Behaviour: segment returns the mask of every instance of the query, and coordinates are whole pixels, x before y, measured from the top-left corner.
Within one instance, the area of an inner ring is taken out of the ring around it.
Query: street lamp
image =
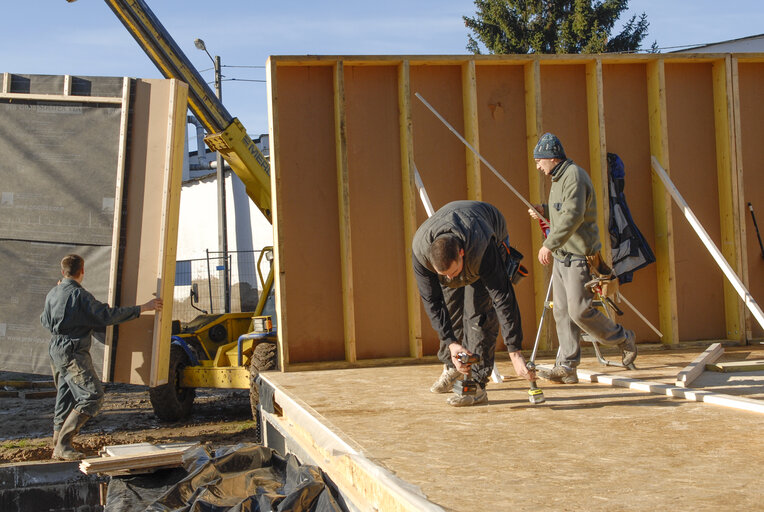
[[[223,159],[221,153],[217,151],[216,160],[216,171],[218,203],[218,232],[219,250],[221,251],[223,259],[224,281],[224,309],[226,313],[230,313],[230,295],[227,230],[226,203],[225,178]],[[214,58],[209,53],[203,40],[198,38],[193,41],[196,48],[205,52],[213,62],[215,74],[215,81],[216,95],[222,104],[222,86],[220,57],[216,55]]]

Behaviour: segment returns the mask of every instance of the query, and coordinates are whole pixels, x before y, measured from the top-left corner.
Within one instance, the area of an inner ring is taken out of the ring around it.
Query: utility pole
[[[218,236],[219,250],[222,254],[224,278],[223,276],[224,292],[224,311],[229,314],[231,301],[230,293],[228,251],[227,228],[226,193],[224,163],[221,153],[217,151],[216,160],[217,200],[218,208]],[[207,50],[204,41],[199,38],[194,41],[196,48],[205,51],[212,61],[214,66],[216,95],[222,104],[222,85],[221,60],[219,56],[212,57]]]

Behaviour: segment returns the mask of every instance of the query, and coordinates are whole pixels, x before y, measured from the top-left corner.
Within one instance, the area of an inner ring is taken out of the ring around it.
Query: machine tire
[[[181,372],[184,367],[190,365],[190,361],[184,349],[177,344],[171,345],[168,379],[167,384],[149,389],[150,400],[155,414],[160,420],[173,422],[183,419],[189,416],[192,409],[195,393],[195,388],[183,388],[179,386]]]
[[[255,358],[253,357],[250,363],[250,389],[249,394],[252,417],[256,424],[255,431],[255,443],[262,443],[262,433],[260,415],[258,414],[259,396],[259,388],[257,384],[257,378],[259,374]]]
[[[252,357],[252,360],[258,371],[264,371],[277,369],[278,365],[277,354],[277,346],[275,343],[267,342],[260,342],[254,349]]]

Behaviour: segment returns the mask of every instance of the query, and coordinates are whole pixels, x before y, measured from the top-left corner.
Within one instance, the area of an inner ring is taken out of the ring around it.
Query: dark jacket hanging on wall
[[[655,257],[646,240],[637,227],[630,213],[624,193],[625,181],[625,167],[619,156],[613,153],[607,153],[608,166],[610,219],[609,228],[611,240],[613,268],[618,277],[621,284],[631,282],[633,278],[633,272],[655,261]]]

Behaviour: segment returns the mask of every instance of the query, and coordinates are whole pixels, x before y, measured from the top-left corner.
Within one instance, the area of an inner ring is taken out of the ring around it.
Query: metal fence
[[[207,250],[205,258],[177,261],[174,292],[173,319],[187,322],[200,314],[217,314],[225,312],[225,297],[224,260],[221,252]],[[231,312],[255,311],[262,288],[256,267],[261,251],[228,251],[228,262]],[[263,258],[260,271],[266,279],[271,263]]]

